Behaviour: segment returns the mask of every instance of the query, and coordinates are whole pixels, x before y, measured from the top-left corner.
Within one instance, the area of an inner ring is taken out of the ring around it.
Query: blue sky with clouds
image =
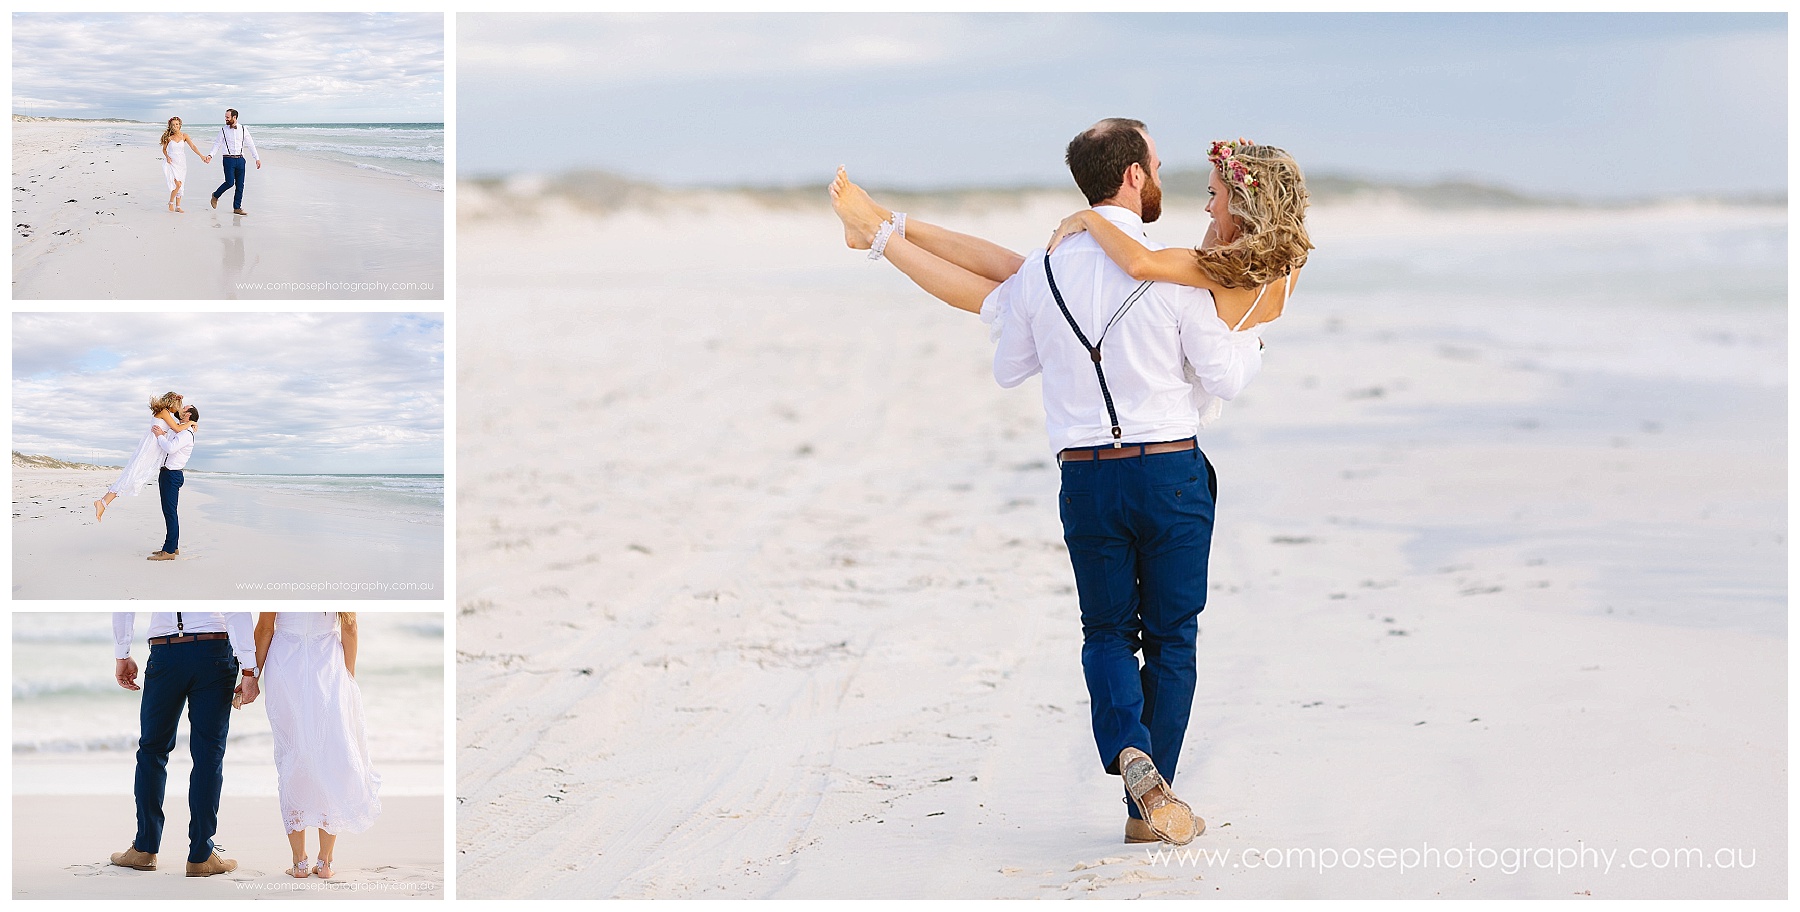
[[[238,109],[246,123],[444,122],[444,21],[442,13],[207,13],[13,13],[13,113],[80,118],[120,118],[156,122],[178,115],[193,123],[220,123],[226,106]]]
[[[95,464],[122,465],[149,426],[148,399],[167,391],[180,392],[202,415],[192,469],[256,473],[442,473],[445,455],[444,324],[438,314],[307,313],[303,314],[67,314],[23,313],[14,315],[13,390],[13,449]]]
[[[1201,164],[1210,139],[1242,135],[1288,148],[1309,171],[1408,180],[1468,177],[1532,192],[1607,198],[1688,193],[1786,192],[1786,16],[1781,14],[1193,14],[713,14],[461,15],[458,28],[459,171],[462,175],[548,173],[585,166],[679,184],[822,182],[839,162],[877,184],[913,186],[1064,182],[1061,154],[1069,136],[1103,116],[1135,116],[1148,122],[1169,166]]]

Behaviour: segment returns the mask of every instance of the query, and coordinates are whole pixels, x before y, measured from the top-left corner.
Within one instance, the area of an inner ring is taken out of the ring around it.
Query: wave
[[[416,184],[426,189],[442,193],[445,189],[444,183],[419,178],[415,175],[407,172],[390,169],[366,163],[354,163],[355,167],[380,173],[409,178]]]
[[[369,158],[413,161],[442,165],[444,153],[443,146],[431,146],[419,147],[364,145],[349,143],[341,143],[293,141],[277,137],[262,143],[270,148],[307,152],[331,153]]]

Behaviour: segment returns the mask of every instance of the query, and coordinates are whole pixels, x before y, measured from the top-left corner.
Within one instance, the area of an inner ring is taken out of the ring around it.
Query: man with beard
[[[1110,260],[1089,232],[1023,258],[994,244],[883,210],[841,171],[831,193],[850,246],[890,260],[925,290],[953,306],[978,313],[995,334],[994,378],[1011,389],[1040,372],[1048,436],[1061,466],[1060,512],[1077,587],[1083,631],[1082,665],[1091,700],[1092,728],[1103,769],[1126,780],[1128,815],[1126,841],[1188,843],[1205,825],[1171,790],[1196,688],[1197,615],[1204,608],[1216,486],[1211,465],[1197,446],[1201,398],[1233,399],[1261,369],[1260,341],[1223,324],[1207,294],[1187,285],[1135,281]],[[1143,122],[1116,117],[1098,122],[1069,143],[1065,161],[1093,210],[1150,249],[1160,249],[1143,232],[1161,212],[1160,160]]]

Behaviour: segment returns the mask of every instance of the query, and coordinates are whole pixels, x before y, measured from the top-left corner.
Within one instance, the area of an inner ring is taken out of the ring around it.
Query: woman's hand
[[[172,159],[165,150],[164,154],[165,162],[171,165],[173,164]]]
[[[1063,239],[1087,231],[1086,217],[1093,212],[1089,209],[1078,212],[1064,219],[1053,233],[1047,248],[1047,252],[1053,252]]]

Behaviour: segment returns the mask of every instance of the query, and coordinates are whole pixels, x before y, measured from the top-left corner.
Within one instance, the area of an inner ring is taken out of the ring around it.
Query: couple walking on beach
[[[1080,133],[1066,147],[1066,164],[1091,207],[1062,221],[1045,249],[1025,255],[882,208],[841,169],[829,190],[849,246],[888,260],[929,294],[979,316],[996,342],[993,377],[1008,389],[1040,373],[1049,440],[1061,466],[1060,512],[1080,605],[1083,669],[1091,703],[1092,730],[1103,770],[1122,777],[1127,808],[1125,841],[1185,844],[1204,831],[1205,823],[1172,789],[1197,685],[1197,616],[1205,606],[1217,481],[1195,435],[1261,370],[1261,327],[1281,314],[1312,245],[1303,224],[1308,198],[1302,173],[1286,151],[1242,140],[1213,142],[1209,152],[1209,227],[1197,248],[1161,248],[1143,230],[1161,214],[1160,159],[1143,122],[1112,117]]]
[[[102,498],[94,502],[97,521],[103,521],[104,513],[118,495],[125,492],[134,496],[155,477],[165,524],[165,538],[160,549],[148,556],[149,560],[174,560],[179,554],[179,533],[178,510],[179,494],[184,482],[184,469],[192,454],[199,415],[196,406],[183,406],[183,397],[172,391],[149,401],[153,422],[117,479]]]
[[[163,804],[169,756],[176,746],[178,721],[186,706],[192,767],[188,788],[189,822],[186,876],[198,877],[235,871],[237,861],[222,857],[215,843],[231,710],[244,708],[265,693],[277,778],[279,805],[292,856],[289,876],[332,878],[337,837],[367,831],[380,813],[379,777],[369,761],[360,689],[355,679],[358,631],[355,613],[315,612],[262,613],[252,628],[249,612],[158,612],[150,616],[149,653],[140,688],[138,663],[130,656],[136,613],[116,612],[113,616],[116,682],[125,690],[142,692],[134,790],[137,830],[128,850],[111,855],[111,864],[143,871],[156,871],[164,824]],[[307,856],[306,829],[318,829],[316,864]]]
[[[206,163],[210,163],[213,155],[223,151],[224,182],[211,194],[211,206],[216,209],[220,198],[226,191],[235,188],[232,211],[237,215],[248,215],[242,207],[247,151],[257,170],[261,168],[260,157],[247,129],[237,123],[238,112],[234,109],[226,109],[225,123],[214,137],[213,145],[208,153],[201,153],[190,135],[183,131],[181,117],[170,117],[160,140],[165,180],[169,190],[168,210],[172,212],[185,212],[180,205],[187,176],[186,150],[190,148]]]

